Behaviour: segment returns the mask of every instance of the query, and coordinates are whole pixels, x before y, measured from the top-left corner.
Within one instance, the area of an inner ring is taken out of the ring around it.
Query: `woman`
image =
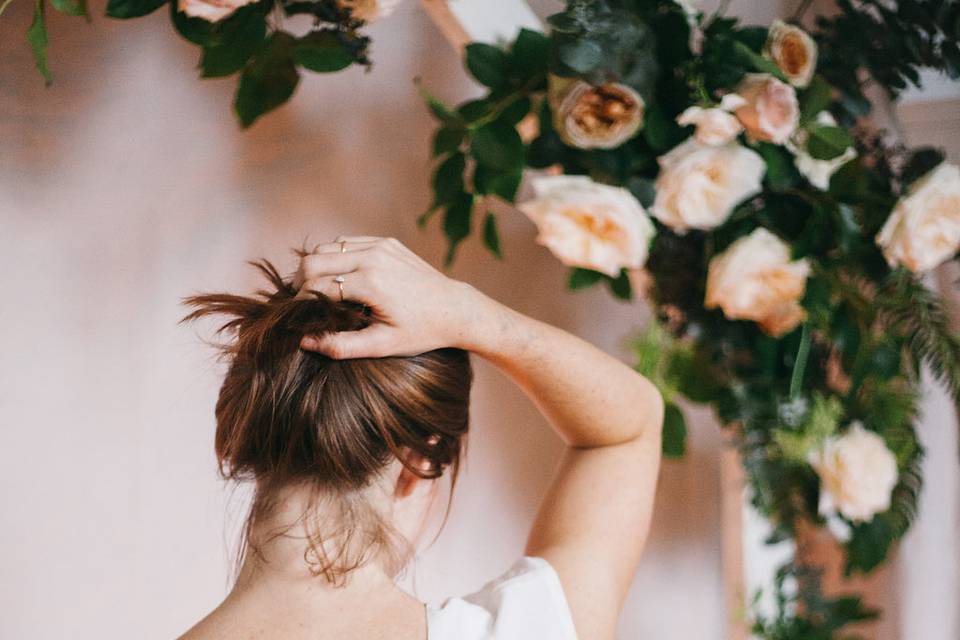
[[[654,385],[628,367],[576,337],[512,311],[465,284],[442,275],[394,239],[344,237],[304,255],[295,278],[284,281],[268,262],[259,265],[275,288],[253,299],[223,294],[198,296],[187,301],[197,309],[187,318],[224,313],[237,337],[224,351],[231,364],[217,403],[217,455],[226,478],[254,480],[257,489],[245,531],[246,546],[236,584],[222,604],[183,636],[183,640],[231,639],[552,640],[613,638],[617,619],[640,557],[649,526],[660,456],[663,403]],[[534,521],[525,549],[509,571],[469,596],[449,598],[442,606],[426,606],[400,589],[394,579],[411,559],[444,471],[455,479],[466,429],[471,375],[468,352],[492,362],[524,390],[567,445],[556,475]]]

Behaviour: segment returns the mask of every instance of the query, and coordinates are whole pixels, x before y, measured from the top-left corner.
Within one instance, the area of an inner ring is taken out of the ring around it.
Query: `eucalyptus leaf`
[[[58,11],[65,14],[73,16],[88,16],[86,2],[86,0],[51,0],[52,6]]]
[[[602,281],[606,276],[602,273],[588,269],[575,267],[570,270],[567,282],[567,287],[572,290],[579,290],[593,286]]]

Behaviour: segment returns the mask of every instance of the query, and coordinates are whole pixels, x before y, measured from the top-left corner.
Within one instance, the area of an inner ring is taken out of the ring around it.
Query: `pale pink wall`
[[[196,50],[173,34],[164,12],[122,25],[98,17],[92,25],[51,15],[51,62],[57,82],[47,91],[35,74],[23,36],[32,3],[16,0],[0,21],[0,254],[4,298],[0,310],[0,638],[42,640],[65,638],[171,638],[216,604],[227,589],[227,543],[243,501],[218,482],[212,458],[212,409],[221,370],[191,329],[177,326],[180,297],[197,290],[253,288],[255,281],[242,261],[263,255],[292,266],[287,250],[307,236],[321,241],[342,232],[397,235],[436,263],[445,250],[437,230],[418,232],[413,220],[428,203],[428,137],[433,126],[410,81],[417,74],[441,95],[461,100],[472,91],[446,44],[411,0],[390,20],[375,27],[374,71],[305,78],[293,104],[248,132],[238,132],[229,115],[232,82],[195,79]],[[430,601],[473,588],[506,567],[521,552],[526,530],[559,453],[559,444],[521,394],[484,365],[479,367],[470,454],[447,529],[415,571],[417,592]],[[621,625],[621,638],[710,639],[722,636],[718,530],[717,431],[703,414],[695,419],[689,457],[664,465],[653,535]],[[517,217],[502,220],[507,261],[499,264],[470,243],[452,273],[533,316],[556,323],[620,354],[623,338],[646,320],[643,304],[619,304],[601,292],[565,293],[562,268],[533,241],[532,225]]]

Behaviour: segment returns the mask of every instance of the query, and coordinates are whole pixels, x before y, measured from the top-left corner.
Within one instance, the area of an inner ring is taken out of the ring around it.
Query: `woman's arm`
[[[561,578],[581,640],[613,638],[619,613],[633,577],[649,530],[660,458],[663,400],[653,384],[625,365],[578,338],[498,305],[494,329],[470,348],[499,367],[525,391],[568,446],[530,532],[525,553],[547,559]]]
[[[663,402],[654,386],[624,364],[570,334],[512,311],[462,283],[446,278],[396,241],[356,236],[317,248],[318,253],[304,258],[300,275],[304,290],[315,290],[336,297],[340,289],[333,277],[344,273],[344,296],[371,305],[385,321],[361,331],[336,334],[317,340],[305,337],[303,346],[339,358],[412,354],[447,346],[465,348],[492,362],[516,382],[534,402],[568,446],[554,480],[538,512],[527,544],[526,553],[547,559],[560,576],[581,640],[612,638],[621,607],[636,568],[649,527],[659,463]]]

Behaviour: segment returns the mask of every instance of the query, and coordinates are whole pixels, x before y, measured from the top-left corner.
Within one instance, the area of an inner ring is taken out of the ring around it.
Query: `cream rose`
[[[344,7],[351,9],[351,13],[353,17],[369,22],[389,16],[400,4],[402,0],[339,0],[339,4]]]
[[[696,129],[694,134],[697,141],[702,144],[712,146],[718,146],[730,142],[743,131],[743,127],[739,121],[730,111],[746,104],[743,98],[735,94],[727,94],[719,107],[707,108],[696,106],[689,107],[677,117],[677,123],[683,126],[694,125]]]
[[[230,16],[238,9],[254,2],[256,0],[178,0],[178,9],[189,17],[200,18],[212,23],[220,21]]]
[[[789,246],[774,234],[763,228],[758,228],[749,235],[738,239],[722,253],[712,258],[708,266],[707,285],[705,304],[706,308],[720,308],[728,319],[756,321],[769,335],[780,336],[795,328],[806,316],[799,302],[804,293],[810,266],[805,260],[791,261]]]
[[[519,207],[538,227],[538,243],[546,247],[565,265],[591,269],[617,278],[622,268],[634,269],[642,267],[647,259],[649,244],[656,232],[643,207],[631,193],[625,189],[597,183],[585,176],[560,176],[541,176],[531,181],[536,196]]]
[[[651,212],[655,217],[681,235],[691,228],[705,230],[715,228],[725,221],[739,202],[760,192],[765,166],[763,159],[755,152],[734,142],[719,146],[704,146],[691,137],[659,159],[660,172],[655,184],[656,196]]]
[[[848,147],[843,153],[836,157],[828,160],[820,160],[812,157],[806,150],[807,137],[806,132],[798,131],[794,138],[795,142],[787,141],[786,146],[794,155],[794,163],[799,172],[814,186],[825,191],[829,188],[830,179],[839,168],[857,156],[856,150],[852,147]],[[827,126],[836,126],[837,122],[829,112],[824,111],[817,114],[816,123]]]
[[[812,78],[816,68],[818,53],[817,46],[811,36],[800,28],[777,20],[771,25],[763,53],[777,65],[791,84],[797,87],[806,87]]]
[[[794,88],[769,74],[747,74],[735,91],[746,101],[744,105],[736,109],[736,114],[751,139],[771,142],[777,144],[784,144],[796,129],[799,123],[799,105]]]
[[[583,149],[607,149],[619,146],[635,135],[642,125],[644,110],[644,101],[636,91],[625,85],[617,83],[608,83],[595,87],[581,80],[561,78],[552,75],[549,80],[549,95],[554,127],[566,144]]]
[[[906,195],[900,199],[876,239],[891,267],[902,265],[916,273],[929,271],[954,255],[960,248],[960,168],[951,164],[943,163],[913,184]]]
[[[826,517],[837,512],[852,522],[868,522],[875,515],[890,508],[891,494],[897,482],[898,472],[895,457],[878,434],[865,430],[860,422],[855,422],[843,436],[828,438],[821,448],[811,455],[810,462],[820,477],[821,489],[819,511]]]

